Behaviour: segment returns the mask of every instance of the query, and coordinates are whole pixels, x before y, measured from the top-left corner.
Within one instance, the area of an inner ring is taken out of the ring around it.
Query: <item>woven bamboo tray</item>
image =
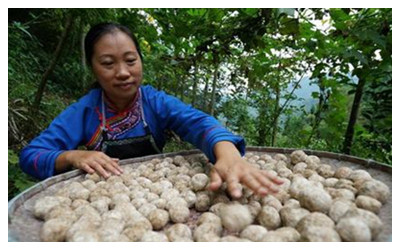
[[[40,241],[39,234],[43,222],[36,219],[32,214],[33,207],[37,199],[44,196],[53,194],[59,189],[73,181],[80,180],[84,178],[85,173],[80,170],[75,170],[52,177],[38,183],[12,199],[8,204],[8,237],[9,241],[23,241],[25,242]],[[392,241],[392,167],[369,159],[364,159],[347,155],[321,151],[307,150],[302,150],[308,155],[317,155],[321,160],[321,162],[331,165],[334,169],[344,166],[354,169],[363,169],[369,172],[372,177],[385,183],[390,189],[390,196],[388,200],[382,207],[378,215],[381,219],[384,225],[383,231],[375,241]],[[181,155],[187,157],[202,154],[199,150],[191,150],[181,152],[161,154],[124,160],[119,163],[122,165],[130,165],[135,168],[142,162],[156,158],[173,157],[177,155]],[[246,151],[256,154],[262,154],[267,153],[272,156],[278,153],[288,155],[296,149],[286,148],[254,147],[247,147]]]

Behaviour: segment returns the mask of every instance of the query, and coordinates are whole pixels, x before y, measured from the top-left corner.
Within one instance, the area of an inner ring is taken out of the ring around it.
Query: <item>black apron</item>
[[[101,150],[107,155],[112,158],[125,159],[144,156],[155,154],[160,154],[161,152],[158,148],[152,135],[148,125],[145,120],[143,109],[142,97],[140,94],[141,110],[141,114],[146,134],[143,136],[133,137],[113,140],[108,138],[108,134],[106,124],[105,110],[104,95],[104,91],[102,94],[102,137]],[[137,90],[140,91],[140,89]]]

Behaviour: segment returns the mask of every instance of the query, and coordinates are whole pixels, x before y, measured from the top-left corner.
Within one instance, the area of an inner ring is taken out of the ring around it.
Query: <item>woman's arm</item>
[[[155,130],[162,131],[166,129],[171,129],[176,133],[184,140],[189,142],[204,153],[212,163],[216,162],[214,147],[219,141],[229,141],[236,146],[236,147],[242,156],[245,152],[245,143],[243,138],[232,133],[224,127],[213,117],[184,103],[177,98],[166,94],[165,92],[156,90],[150,86],[144,86],[142,87],[146,104],[149,104],[150,109],[146,116],[151,118]],[[151,113],[154,113],[154,118],[151,117]]]
[[[31,141],[29,145],[22,150],[20,156],[20,165],[23,171],[39,179],[44,179],[56,174],[55,167],[56,159],[66,151],[74,149],[81,143],[84,137],[84,111],[79,103],[74,103],[66,109],[58,116],[54,119],[47,129],[46,129],[38,136]]]
[[[117,163],[116,159],[112,159],[101,152],[79,150],[75,150],[78,146],[84,143],[85,134],[85,130],[90,123],[96,123],[96,127],[99,122],[96,115],[91,107],[94,99],[98,96],[94,91],[90,94],[82,98],[76,103],[72,104],[53,120],[49,127],[45,130],[37,137],[32,140],[29,145],[22,150],[20,156],[20,165],[23,171],[39,179],[44,179],[68,170],[72,167],[79,168],[90,173],[95,171],[104,177],[108,177],[110,173],[119,174],[121,170]]]
[[[144,91],[151,107],[157,115],[156,118],[158,123],[163,125],[162,129],[169,128],[173,130],[183,139],[189,142],[204,152],[210,161],[215,165],[211,172],[211,190],[217,190],[224,180],[228,182],[228,189],[232,196],[237,197],[242,196],[237,186],[238,183],[242,183],[250,188],[256,193],[262,196],[270,192],[278,191],[275,184],[283,183],[277,178],[264,171],[259,170],[253,167],[241,157],[245,152],[245,143],[243,138],[233,134],[225,128],[214,118],[186,104],[174,97],[168,95],[161,91],[157,91],[153,88],[149,86],[144,86]]]

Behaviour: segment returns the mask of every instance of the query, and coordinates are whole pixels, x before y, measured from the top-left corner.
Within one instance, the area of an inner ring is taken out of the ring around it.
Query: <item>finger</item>
[[[118,169],[117,167],[112,164],[113,163],[107,162],[109,163],[105,163],[105,165],[103,165],[104,168],[110,172],[116,175],[120,175],[122,174]]]
[[[108,164],[112,166],[115,169],[110,169],[110,171],[117,175],[119,175],[123,173],[123,169],[118,165],[119,159],[117,158],[111,158],[108,156],[104,154],[103,155],[102,159],[106,162],[103,164]],[[105,168],[109,169],[108,167]]]
[[[222,184],[222,179],[217,171],[213,168],[210,173],[210,183],[209,188],[211,191],[215,191],[220,188],[220,187]]]
[[[96,162],[92,162],[90,166],[95,169],[97,173],[98,173],[102,176],[107,179],[110,175],[102,166],[102,165]]]
[[[96,171],[90,167],[90,166],[85,163],[82,163],[80,167],[80,169],[84,170],[85,171],[90,174],[92,174]]]
[[[121,173],[115,165],[118,165],[113,161],[110,159],[112,158],[107,158],[103,159],[97,159],[97,162],[106,170],[107,170],[112,173],[116,175],[120,175]]]
[[[116,174],[119,175],[123,173],[123,169],[119,166],[118,162],[117,162],[112,159],[109,159],[111,160],[107,162],[113,169],[114,174],[116,170]]]
[[[268,191],[268,190],[275,193],[279,191],[278,187],[268,179],[265,175],[261,174],[257,175],[256,176],[257,180],[259,181],[264,188]]]
[[[117,158],[111,158],[112,162],[116,163],[115,164],[114,166],[121,172],[121,175],[123,173],[123,169],[119,164],[119,159]]]
[[[274,175],[273,174],[266,171],[260,171],[263,176],[264,176],[276,184],[280,185],[284,183],[284,181],[278,177]]]
[[[240,198],[242,194],[240,189],[238,188],[239,184],[239,181],[237,176],[235,173],[231,173],[229,177],[228,175],[227,182],[227,187],[229,192],[233,198]]]
[[[264,195],[268,194],[268,189],[267,189],[264,187],[262,185],[259,180],[250,173],[249,173],[245,175],[242,180],[243,184],[244,184],[249,187],[252,191],[261,196],[266,196]],[[255,176],[257,176],[256,174]]]
[[[113,163],[115,168],[117,168],[119,170],[120,174],[122,174],[124,170],[123,169],[119,164],[119,160],[116,161],[112,160]]]

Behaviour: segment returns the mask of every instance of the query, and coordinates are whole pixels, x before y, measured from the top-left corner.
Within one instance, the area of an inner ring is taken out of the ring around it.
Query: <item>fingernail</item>
[[[213,182],[209,184],[208,189],[212,191],[214,191],[218,189],[220,187],[217,182]]]
[[[258,191],[259,194],[267,194],[268,192],[268,190],[267,189],[262,187],[262,189],[261,187]]]
[[[239,190],[235,190],[232,194],[234,198],[240,198],[241,196],[241,192]]]
[[[272,190],[271,191],[275,193],[279,192],[279,189],[274,187],[270,189]]]

